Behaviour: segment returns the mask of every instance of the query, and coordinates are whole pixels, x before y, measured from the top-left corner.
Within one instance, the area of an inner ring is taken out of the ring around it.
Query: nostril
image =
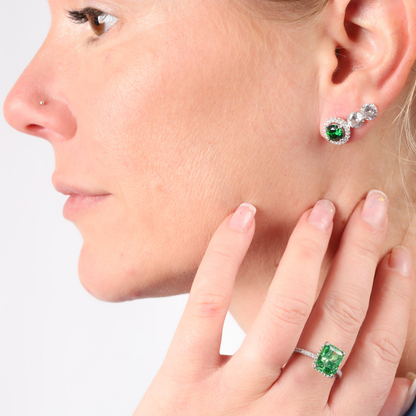
[[[16,84],[8,95],[5,101],[3,111],[5,119],[10,126],[23,133],[42,138],[49,141],[59,138],[60,139],[68,140],[75,136],[77,129],[77,122],[69,104],[64,97],[60,97],[53,99],[43,94],[40,99],[36,88],[27,88],[26,83],[29,82],[23,79]],[[39,105],[42,98],[44,106]]]
[[[46,130],[45,127],[35,124],[30,124],[26,126],[26,132],[31,135],[37,136],[41,136],[44,131]]]

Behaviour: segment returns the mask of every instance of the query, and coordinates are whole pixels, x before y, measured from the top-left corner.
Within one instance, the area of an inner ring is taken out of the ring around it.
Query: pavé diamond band
[[[346,143],[351,138],[351,128],[358,128],[362,126],[366,120],[370,121],[377,117],[378,111],[376,106],[371,103],[365,103],[359,112],[354,112],[349,115],[346,121],[340,118],[335,117],[326,121],[323,128],[323,132],[328,141],[334,144],[339,145]]]
[[[326,342],[321,348],[317,355],[316,354],[301,348],[295,348],[294,353],[302,354],[310,358],[314,359],[313,368],[322,374],[327,377],[333,378],[335,374],[340,378],[342,377],[342,373],[339,367],[344,357],[345,353],[339,349],[328,342]]]

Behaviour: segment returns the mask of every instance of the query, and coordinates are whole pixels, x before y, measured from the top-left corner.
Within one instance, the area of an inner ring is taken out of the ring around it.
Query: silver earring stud
[[[370,121],[377,117],[378,111],[376,106],[371,103],[365,103],[359,112],[354,112],[349,115],[346,121],[340,118],[332,118],[326,121],[324,125],[323,132],[328,141],[334,144],[339,145],[346,143],[351,138],[351,128],[358,128],[362,126],[365,121]]]
[[[42,106],[46,103],[44,101],[40,101],[40,105]]]

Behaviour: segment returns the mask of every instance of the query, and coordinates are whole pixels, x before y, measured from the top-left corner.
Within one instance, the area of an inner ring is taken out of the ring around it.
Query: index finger
[[[257,210],[252,204],[242,203],[234,214],[227,217],[215,232],[209,244],[195,277],[190,293],[188,301],[168,352],[168,354],[173,354],[178,358],[182,357],[187,362],[199,362],[210,365],[215,366],[220,364],[220,348],[224,321],[231,301],[235,279],[239,268],[246,254],[252,240],[255,229],[254,217]]]

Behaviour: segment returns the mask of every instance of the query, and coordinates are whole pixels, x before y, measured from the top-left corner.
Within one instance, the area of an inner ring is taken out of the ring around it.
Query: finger
[[[363,402],[367,403],[367,414],[375,414],[380,411],[390,391],[405,344],[410,313],[414,290],[414,279],[410,254],[407,249],[399,247],[394,250],[392,256],[386,255],[380,264],[377,273],[369,310],[366,318],[349,359],[344,368],[345,377],[333,392],[332,399],[334,410],[340,410],[347,399],[352,415],[358,413],[365,415],[359,409]]]
[[[409,409],[405,407],[408,396],[409,391],[411,387],[411,381],[406,378],[395,378],[392,388],[384,405],[378,416],[401,416]]]
[[[384,194],[370,191],[365,201],[358,204],[351,216],[342,236],[339,248],[335,256],[326,280],[300,340],[298,346],[311,352],[318,353],[325,342],[330,343],[345,353],[341,366],[345,363],[352,348],[367,311],[376,268],[380,257],[387,229],[387,199]],[[298,374],[304,374],[309,386],[316,385],[326,393],[320,395],[325,402],[333,384],[334,378],[325,378],[305,362],[308,358],[296,353],[288,364],[287,378],[293,374],[291,384],[295,383]]]
[[[256,212],[255,207],[249,204],[242,204],[233,215],[228,216],[215,232],[209,244],[195,277],[185,309],[168,352],[168,356],[174,354],[176,359],[180,357],[187,363],[202,363],[207,366],[215,366],[220,364],[220,348],[223,325],[231,301],[234,283],[239,268],[246,254],[252,240],[255,231],[254,216]]]
[[[255,380],[253,388],[260,392],[270,387],[279,375],[281,367],[285,364],[293,352],[315,300],[321,265],[328,245],[333,226],[333,217],[336,209],[330,201],[319,201],[312,210],[309,210],[302,215],[291,236],[261,309],[245,339],[242,345],[231,360],[236,366],[244,365],[247,372],[248,379]]]

